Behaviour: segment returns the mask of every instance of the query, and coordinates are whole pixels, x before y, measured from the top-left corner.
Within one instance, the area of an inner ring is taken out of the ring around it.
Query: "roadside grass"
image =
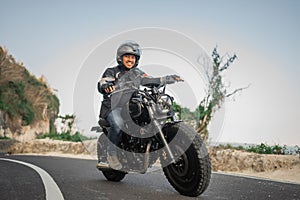
[[[47,138],[55,140],[69,141],[74,142],[80,142],[85,140],[89,140],[92,139],[87,137],[83,135],[82,135],[78,132],[74,133],[76,134],[71,134],[68,130],[68,132],[58,133],[49,133],[38,136],[37,139],[43,139]]]
[[[221,144],[217,146],[217,147],[225,149],[231,149],[240,150],[244,151],[257,153],[262,154],[267,154],[286,155],[290,155],[295,154],[300,156],[300,147],[297,145],[293,147],[289,147],[286,145],[278,145],[280,144],[273,145],[269,145],[265,143],[260,143],[262,144],[252,145],[241,145],[235,146],[231,144]]]

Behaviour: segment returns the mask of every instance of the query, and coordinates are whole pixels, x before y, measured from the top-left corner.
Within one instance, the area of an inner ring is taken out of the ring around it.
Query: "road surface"
[[[194,198],[183,196],[176,192],[167,181],[163,174],[162,170],[156,168],[145,174],[128,174],[123,181],[118,183],[106,181],[105,177],[95,167],[96,161],[91,160],[45,156],[28,156],[20,155],[6,156],[2,155],[0,158],[0,199],[6,200],[25,199],[31,200],[38,199],[59,199],[59,191],[64,199],[77,200],[91,200],[122,199],[126,200],[145,199],[165,200],[190,199],[212,200],[235,199],[268,199],[289,200],[296,199],[300,200],[300,184],[286,183],[221,174],[213,173],[209,187],[201,196]]]

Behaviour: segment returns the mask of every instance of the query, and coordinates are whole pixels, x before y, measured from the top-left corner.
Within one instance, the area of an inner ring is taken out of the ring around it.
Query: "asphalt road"
[[[143,175],[139,174],[128,174],[123,181],[118,183],[106,181],[105,177],[95,167],[96,161],[88,160],[56,157],[42,156],[0,156],[0,200],[6,200],[29,199],[27,200],[42,199],[46,199],[46,190],[40,175],[36,170],[22,164],[11,161],[16,160],[26,162],[45,170],[54,180],[65,199],[76,200],[92,200],[96,199],[100,200],[111,199],[128,199],[132,200],[139,199],[171,200],[184,199],[199,199],[203,200],[224,199],[268,199],[289,200],[296,199],[300,200],[300,184],[295,184],[278,182],[213,173],[209,187],[201,196],[194,198],[183,196],[176,192],[167,181],[161,169],[155,169]],[[10,160],[1,160],[1,158],[10,159]]]

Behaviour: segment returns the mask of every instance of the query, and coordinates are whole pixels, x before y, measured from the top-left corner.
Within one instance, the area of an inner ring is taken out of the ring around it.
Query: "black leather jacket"
[[[112,99],[111,94],[105,92],[104,89],[109,85],[115,85],[116,91],[125,90],[133,86],[137,88],[141,85],[146,86],[150,85],[154,85],[158,86],[158,85],[162,84],[161,78],[154,78],[150,77],[145,73],[141,70],[137,68],[128,69],[123,65],[119,65],[111,68],[107,68],[98,84],[98,90],[103,96],[103,100],[101,106],[100,113],[99,117],[105,119],[112,110]],[[128,101],[128,99],[120,96],[116,99],[120,99]],[[125,105],[124,102],[118,105]],[[124,94],[125,93],[119,93]]]

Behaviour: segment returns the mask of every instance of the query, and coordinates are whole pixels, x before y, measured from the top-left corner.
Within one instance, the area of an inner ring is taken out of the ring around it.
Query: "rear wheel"
[[[176,134],[184,134],[188,142],[190,138],[191,144],[185,151],[181,144],[185,142],[182,140],[177,143],[172,147],[172,151],[176,158],[176,162],[169,165],[163,168],[164,173],[169,182],[180,194],[193,197],[198,196],[204,192],[207,188],[209,184],[211,175],[211,166],[210,161],[207,150],[201,138],[195,131],[195,130],[186,125],[182,123],[178,123],[170,127],[169,131],[173,129],[178,131]]]
[[[126,174],[125,172],[113,170],[114,169],[110,169],[108,170],[102,171],[103,175],[105,176],[107,180],[117,182],[121,181],[125,176]]]

